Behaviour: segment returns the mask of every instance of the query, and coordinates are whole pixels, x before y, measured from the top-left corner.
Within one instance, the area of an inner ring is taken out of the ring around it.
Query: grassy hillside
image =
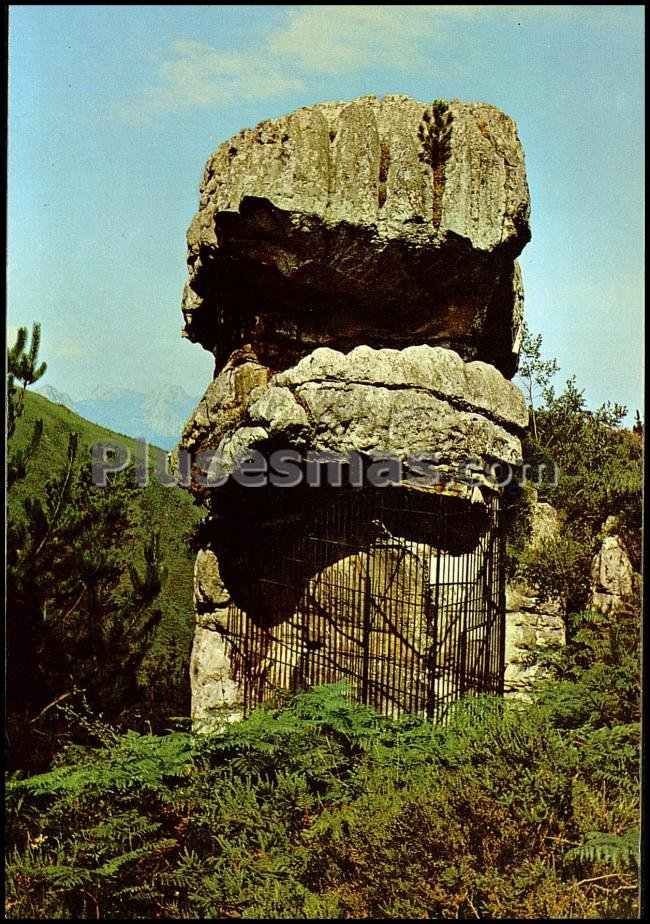
[[[152,646],[151,657],[166,664],[168,669],[186,675],[193,629],[192,606],[192,585],[193,557],[188,549],[185,534],[201,517],[200,509],[194,505],[189,494],[178,487],[164,487],[152,478],[148,487],[139,489],[134,509],[130,546],[124,550],[126,556],[142,565],[144,560],[142,555],[143,539],[153,529],[159,530],[168,577],[161,594],[160,603],[163,615]],[[65,462],[69,432],[76,431],[79,435],[79,461],[90,460],[90,447],[95,442],[100,441],[126,446],[133,454],[136,448],[135,440],[99,426],[77,415],[62,405],[53,403],[41,395],[27,392],[25,410],[19,421],[12,445],[21,446],[28,442],[35,419],[43,419],[43,437],[37,452],[30,462],[26,479],[16,484],[10,493],[9,504],[12,512],[19,515],[24,497],[39,495],[48,479],[62,470]],[[164,456],[162,450],[150,448],[150,458]]]

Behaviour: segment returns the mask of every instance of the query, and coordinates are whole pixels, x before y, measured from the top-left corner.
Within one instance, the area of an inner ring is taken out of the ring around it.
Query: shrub
[[[565,614],[581,610],[586,604],[590,588],[589,569],[594,547],[586,541],[574,538],[565,528],[559,535],[545,538],[535,545],[526,547],[519,556],[518,572],[533,589],[541,601],[556,600]]]
[[[194,739],[180,732],[162,736],[101,734],[105,743],[91,750],[75,749],[50,773],[9,781],[7,904],[9,917],[371,917],[635,916],[634,830],[639,811],[635,756],[639,729],[625,709],[606,720],[631,719],[627,724],[606,725],[598,709],[569,724],[561,707],[561,681],[547,679],[542,693],[529,704],[487,697],[459,702],[443,727],[410,716],[393,721],[348,701],[340,684],[290,697],[282,706],[255,710],[249,718],[216,734]],[[613,647],[609,669],[627,671]],[[580,648],[592,641],[578,642],[573,663],[579,672]]]

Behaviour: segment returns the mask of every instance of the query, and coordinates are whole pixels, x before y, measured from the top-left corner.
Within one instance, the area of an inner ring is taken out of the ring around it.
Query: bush
[[[558,601],[564,614],[582,610],[587,602],[590,588],[589,569],[594,547],[586,541],[574,538],[566,528],[556,536],[546,538],[533,546],[529,546],[520,554],[518,564],[518,573],[535,591],[541,601]]]
[[[566,683],[584,687],[580,695],[600,688],[595,673],[586,677],[579,667],[589,645],[594,652],[604,641],[593,626],[579,633],[570,665],[576,676],[567,680],[548,679],[531,703],[477,697],[457,704],[444,727],[409,716],[393,721],[347,701],[341,684],[293,696],[282,707],[260,709],[220,734],[196,738],[179,732],[163,736],[103,733],[104,743],[91,750],[76,749],[47,774],[9,781],[8,792],[7,910],[10,917],[273,917],[524,917],[635,916],[638,723],[630,706],[630,663],[616,644],[608,648],[606,670],[620,673],[621,710],[576,710],[570,722],[562,706]],[[569,664],[555,662],[556,676]]]

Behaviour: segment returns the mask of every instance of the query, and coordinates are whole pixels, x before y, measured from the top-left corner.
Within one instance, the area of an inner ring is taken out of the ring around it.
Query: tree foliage
[[[160,559],[158,536],[152,536],[145,548],[145,574],[141,577],[124,555],[125,538],[130,530],[129,500],[134,491],[124,471],[105,490],[92,484],[90,466],[79,462],[77,433],[70,434],[64,468],[50,477],[41,495],[26,497],[20,515],[10,514],[7,526],[7,698],[8,758],[11,765],[35,767],[48,760],[60,745],[62,728],[53,705],[83,693],[91,707],[116,722],[127,714],[139,700],[138,672],[160,614],[154,604],[165,575]],[[46,366],[37,362],[41,328],[35,326],[29,351],[26,347],[27,333],[23,328],[8,355],[7,391],[11,425],[10,447],[17,420],[24,410],[24,390],[44,373]],[[9,455],[14,478],[25,478],[30,456],[44,429],[38,420],[28,450]],[[16,381],[22,382],[22,391],[17,394]]]
[[[553,378],[559,371],[559,365],[556,359],[544,359],[542,353],[542,334],[533,335],[524,321],[522,328],[522,338],[518,377],[527,400],[531,417],[531,424],[533,439],[538,440],[536,407],[542,392],[549,387]]]
[[[580,559],[576,544],[584,546],[584,557],[594,553],[604,524],[609,516],[617,517],[617,531],[622,537],[634,566],[641,568],[642,428],[626,429],[623,424],[628,409],[617,403],[606,402],[594,410],[588,408],[583,390],[578,388],[575,377],[570,377],[559,392],[552,381],[558,370],[556,361],[543,358],[541,336],[525,333],[519,375],[532,407],[530,432],[524,441],[524,459],[537,474],[539,500],[550,502],[559,512],[563,521],[564,547],[546,551],[557,559]],[[563,569],[566,576],[571,570],[570,566]]]
[[[45,362],[38,363],[41,335],[40,324],[33,324],[29,348],[27,347],[28,333],[27,328],[21,326],[18,330],[15,343],[7,352],[7,391],[6,395],[7,417],[7,438],[11,439],[15,432],[16,423],[23,411],[25,393],[29,385],[33,384],[43,376],[47,367]],[[7,461],[7,483],[9,487],[19,479],[24,477],[28,461],[37,449],[42,437],[43,425],[41,420],[37,420],[34,424],[32,435],[27,447],[9,454]]]

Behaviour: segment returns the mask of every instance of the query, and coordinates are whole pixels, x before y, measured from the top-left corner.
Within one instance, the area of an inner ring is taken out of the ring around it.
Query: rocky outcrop
[[[506,626],[504,691],[507,695],[526,696],[532,682],[539,675],[539,667],[533,654],[541,649],[562,646],[566,643],[566,628],[558,604],[548,601],[541,602],[523,583],[514,583],[507,586],[506,603]]]
[[[202,398],[184,427],[180,446],[194,453],[206,449],[217,448],[224,436],[238,427],[245,418],[251,399],[252,392],[260,386],[264,386],[269,382],[270,370],[258,362],[254,354],[249,351],[239,351],[231,356],[229,361],[208,386]]]
[[[229,721],[235,721],[243,716],[243,712],[232,706],[240,701],[239,688],[232,675],[232,658],[224,632],[227,620],[227,609],[232,600],[221,577],[218,560],[211,550],[200,550],[196,558],[194,574],[194,602],[197,615],[190,664],[190,676],[192,692],[192,717],[196,720],[209,717]]]
[[[528,192],[522,150],[513,121],[491,105],[456,101],[425,104],[400,95],[314,105],[243,131],[220,146],[207,163],[201,187],[200,207],[188,231],[188,280],[183,299],[186,335],[214,352],[219,369],[234,350],[249,344],[262,364],[276,371],[289,367],[321,345],[347,352],[361,342],[378,348],[425,343],[455,348],[465,359],[481,359],[494,365],[509,377],[515,372],[523,310],[522,286],[516,258],[530,237]]]
[[[516,579],[507,584],[506,593],[505,672],[504,689],[506,695],[525,697],[534,679],[538,676],[539,668],[532,654],[540,649],[566,644],[566,630],[559,603],[552,601],[542,601],[522,579]],[[530,522],[529,547],[534,548],[557,534],[559,527],[557,512],[550,504],[536,502],[531,506]]]
[[[600,548],[592,560],[590,607],[599,612],[613,615],[630,605],[639,587],[639,576],[635,573],[622,541],[618,535],[605,535]]]
[[[499,468],[519,464],[527,411],[522,394],[508,380],[516,369],[523,314],[523,292],[516,258],[529,238],[529,203],[522,151],[513,121],[492,106],[455,101],[424,104],[400,95],[315,105],[243,131],[220,147],[206,165],[198,211],[188,231],[188,279],[183,299],[186,335],[215,354],[215,376],[182,433],[182,472],[209,512],[200,530],[194,594],[197,623],[191,662],[192,713],[196,722],[216,713],[229,720],[278,691],[347,678],[362,700],[391,715],[410,710],[438,718],[463,692],[501,689],[503,594],[498,516]],[[389,495],[374,480],[356,484],[299,482],[292,491],[263,476],[252,491],[237,478],[249,457],[266,472],[279,450],[299,460],[301,475],[314,456],[361,460],[364,473],[382,458],[403,464],[398,487]],[[527,616],[512,623],[517,630],[544,629]]]

